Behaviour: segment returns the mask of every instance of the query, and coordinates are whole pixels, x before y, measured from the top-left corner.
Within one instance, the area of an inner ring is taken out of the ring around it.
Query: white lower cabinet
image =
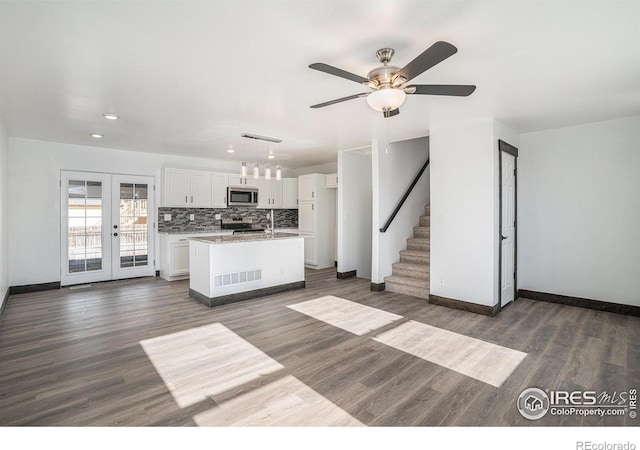
[[[218,232],[191,234],[174,234],[160,233],[160,253],[159,257],[160,263],[160,276],[167,281],[174,281],[189,278],[189,238],[194,237],[229,235],[233,233],[232,231],[222,231]]]
[[[314,235],[308,235],[304,237],[304,261],[306,265],[316,266],[318,265],[316,249],[316,240]]]

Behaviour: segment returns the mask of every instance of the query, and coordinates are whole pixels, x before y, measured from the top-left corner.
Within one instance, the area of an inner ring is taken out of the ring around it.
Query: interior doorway
[[[154,181],[152,177],[98,173],[61,171],[61,286],[102,281],[155,275],[153,210],[154,212]]]
[[[516,299],[517,279],[517,163],[518,149],[499,139],[500,212],[499,210],[500,222],[499,227],[500,231],[499,254],[500,267],[499,274],[499,284],[500,306],[503,307]]]

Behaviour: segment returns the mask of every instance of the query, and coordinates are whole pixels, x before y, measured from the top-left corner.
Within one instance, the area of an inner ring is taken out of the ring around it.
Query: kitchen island
[[[209,307],[217,306],[264,296],[305,287],[304,262],[304,238],[295,233],[253,233],[224,236],[192,237],[189,241],[190,283],[189,296]]]

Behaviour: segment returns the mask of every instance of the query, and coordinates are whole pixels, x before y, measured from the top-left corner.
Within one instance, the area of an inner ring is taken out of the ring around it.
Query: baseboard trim
[[[54,282],[35,284],[16,286],[11,286],[9,290],[9,294],[12,295],[50,290],[60,289],[62,283],[58,282]]]
[[[487,316],[494,317],[500,312],[500,306],[498,305],[491,306],[481,305],[461,300],[443,297],[431,294],[429,296],[429,303],[432,304],[474,313]]]
[[[306,281],[297,281],[299,282],[294,282],[255,290],[222,296],[210,298],[192,289],[189,289],[189,296],[201,303],[210,308],[213,307],[257,298],[293,290],[306,288]]]
[[[9,293],[10,289],[6,289],[4,296],[0,304],[0,324],[2,320],[4,315],[9,298]]]
[[[635,306],[589,299],[542,292],[518,289],[518,298],[524,298],[534,300],[560,304],[608,312],[625,315],[636,316],[640,316],[640,307]]]
[[[337,272],[337,278],[340,279],[346,279],[354,277],[356,277],[356,270],[351,270],[353,271],[341,272]]]
[[[385,289],[385,284],[384,282],[380,283],[375,283],[371,282],[370,289],[372,291],[377,292],[384,291]]]

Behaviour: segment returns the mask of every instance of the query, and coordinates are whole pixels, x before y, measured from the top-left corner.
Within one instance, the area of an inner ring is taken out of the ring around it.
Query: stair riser
[[[420,217],[419,221],[419,225],[422,227],[429,227],[430,225],[430,217]]]
[[[400,262],[407,263],[419,264],[424,265],[428,265],[430,261],[430,257],[426,255],[424,256],[408,255],[400,253]]]
[[[424,299],[429,299],[429,291],[426,289],[403,285],[391,282],[385,282],[385,290],[391,292],[407,295]]]
[[[420,228],[416,227],[415,229],[414,227],[414,238],[429,238],[430,236],[430,232],[429,228]]]
[[[425,207],[425,216],[430,216],[430,207],[426,206],[428,207]]]
[[[414,270],[399,268],[393,268],[393,275],[425,280],[429,280],[430,276],[428,269],[428,263],[421,266],[425,266],[426,270]]]

